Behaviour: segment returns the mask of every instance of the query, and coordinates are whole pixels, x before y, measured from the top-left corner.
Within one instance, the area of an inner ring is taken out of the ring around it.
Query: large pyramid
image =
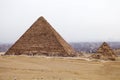
[[[93,58],[100,59],[106,59],[115,60],[115,56],[116,58],[117,56],[114,52],[106,42],[104,42],[98,49],[95,54],[92,55]]]
[[[59,35],[52,27],[44,18],[45,17],[40,17],[25,33],[20,37],[18,41],[16,41],[16,43],[4,54],[7,55],[25,55],[23,54],[28,55],[39,55],[54,56],[74,56],[76,55],[74,49]]]

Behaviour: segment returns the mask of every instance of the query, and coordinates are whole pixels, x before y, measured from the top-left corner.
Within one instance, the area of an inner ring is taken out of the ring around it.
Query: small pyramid
[[[114,52],[106,42],[103,42],[103,43],[98,49],[95,54],[92,55],[93,58],[100,59],[106,59],[115,60],[115,56],[116,58],[117,56]]]
[[[37,18],[39,19],[26,31],[16,42],[5,54],[6,55],[39,55],[54,56],[74,56],[76,55],[74,49],[59,35],[53,28],[45,19],[44,17],[39,17],[41,18]]]

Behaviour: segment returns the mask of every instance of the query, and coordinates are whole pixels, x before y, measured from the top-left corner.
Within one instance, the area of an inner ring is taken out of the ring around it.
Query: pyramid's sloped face
[[[104,42],[97,51],[97,53],[100,53],[104,56],[112,56],[110,57],[115,56],[117,55],[114,53],[114,52],[107,43]]]
[[[6,52],[6,54],[10,54],[17,55],[25,54],[32,55],[30,54],[46,55],[51,55],[55,56],[56,55],[67,56],[69,53],[68,54],[65,48],[67,46],[71,47],[62,39],[62,38],[61,36],[59,41],[57,38],[59,38],[54,34],[58,34],[56,31],[55,33],[53,29],[52,31],[52,28],[50,24],[42,17],[40,18],[29,28],[17,42]],[[60,41],[63,40],[62,42],[64,43],[61,43]],[[71,49],[73,48],[68,48]],[[65,45],[62,45],[63,44]]]
[[[90,56],[91,57],[97,59],[110,60],[116,60],[116,56],[117,57],[113,50],[112,50],[108,44],[104,42],[98,49],[96,53]]]

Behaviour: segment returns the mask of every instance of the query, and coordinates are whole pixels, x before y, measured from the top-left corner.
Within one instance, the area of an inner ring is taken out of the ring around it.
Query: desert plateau
[[[120,80],[120,58],[118,57],[116,61],[110,61],[94,60],[90,60],[86,58],[74,57],[54,57],[36,56],[27,56],[21,55],[19,56],[0,56],[0,80]]]

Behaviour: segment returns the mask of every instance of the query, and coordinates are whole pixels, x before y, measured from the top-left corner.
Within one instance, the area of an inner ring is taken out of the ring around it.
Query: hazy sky
[[[40,16],[44,16],[47,20],[66,41],[71,42],[75,42],[98,41],[120,41],[120,0],[0,0],[0,42],[9,43],[13,43],[30,27],[36,19],[40,17]]]

